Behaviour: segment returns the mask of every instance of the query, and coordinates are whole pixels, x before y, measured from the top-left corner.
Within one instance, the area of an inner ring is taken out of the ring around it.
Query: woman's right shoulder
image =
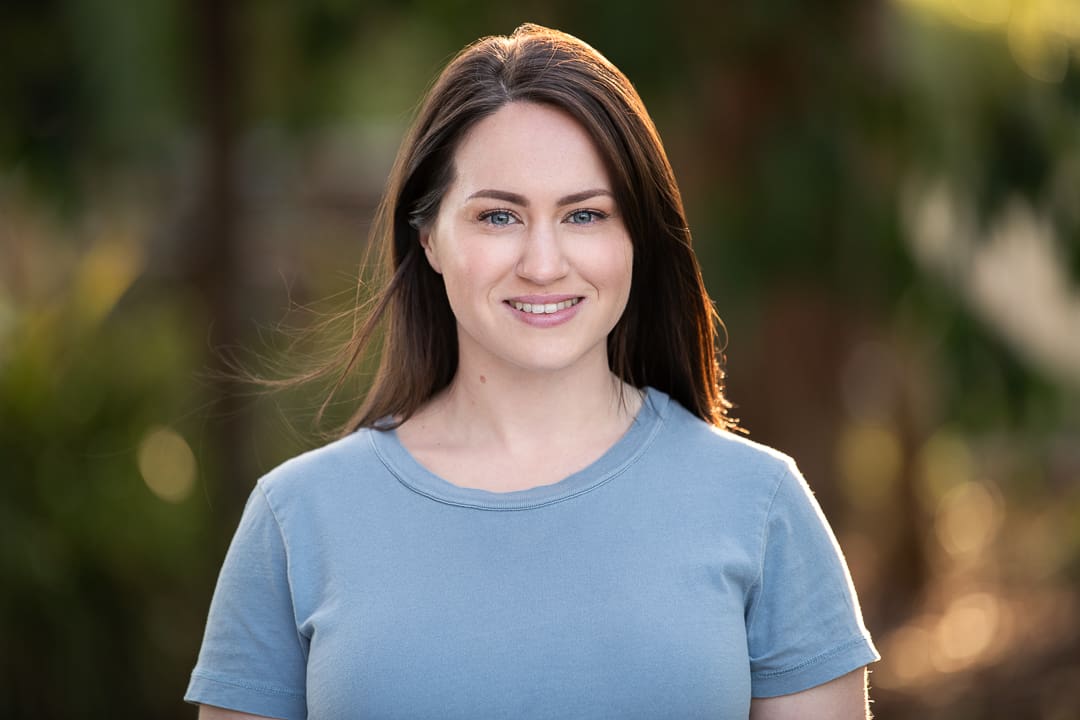
[[[372,441],[372,434],[380,431],[362,428],[345,436],[318,447],[306,451],[283,462],[260,477],[256,485],[266,495],[284,498],[335,490],[335,486],[352,478],[370,476],[373,467],[382,467]]]

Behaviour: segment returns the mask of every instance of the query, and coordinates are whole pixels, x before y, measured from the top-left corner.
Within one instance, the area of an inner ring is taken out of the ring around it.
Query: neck
[[[631,422],[640,404],[640,393],[611,374],[603,357],[603,364],[546,373],[531,371],[513,372],[502,366],[490,373],[472,363],[462,363],[450,387],[430,404],[430,410],[441,416],[443,429],[463,444],[501,447],[512,450],[551,447],[554,439],[592,436],[614,432],[620,435]]]

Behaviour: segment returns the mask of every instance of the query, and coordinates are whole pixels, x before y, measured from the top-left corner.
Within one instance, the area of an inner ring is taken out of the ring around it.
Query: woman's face
[[[420,234],[430,265],[443,276],[451,309],[456,316],[461,368],[488,371],[507,366],[521,370],[551,371],[575,368],[607,371],[606,338],[623,313],[631,287],[633,249],[600,154],[584,128],[566,112],[544,105],[515,101],[477,123],[463,139],[454,156],[455,177],[431,226]]]

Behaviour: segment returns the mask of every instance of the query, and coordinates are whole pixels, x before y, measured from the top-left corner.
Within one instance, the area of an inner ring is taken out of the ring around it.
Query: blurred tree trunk
[[[230,378],[224,354],[241,344],[243,269],[240,248],[240,197],[237,186],[236,147],[239,128],[242,68],[236,21],[243,8],[238,3],[201,0],[193,4],[195,100],[201,129],[201,178],[195,229],[188,241],[188,278],[203,302],[209,325],[210,410],[206,433],[206,456],[212,464],[210,496],[221,532],[230,534],[250,487],[250,468],[243,452],[250,436],[250,417],[240,400],[236,381]]]

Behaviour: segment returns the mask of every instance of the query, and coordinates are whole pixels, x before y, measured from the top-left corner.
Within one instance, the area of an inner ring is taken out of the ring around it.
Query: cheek
[[[610,292],[617,293],[619,297],[618,301],[620,317],[624,311],[631,291],[633,276],[633,255],[631,243],[628,240],[613,252],[614,257],[609,260],[607,281]]]
[[[601,284],[608,287],[621,289],[627,293],[631,281],[633,265],[633,256],[632,247],[628,240],[620,240],[598,246],[590,253],[586,261],[597,284]]]
[[[451,258],[443,258],[443,277],[447,292],[452,305],[478,296],[486,296],[491,290],[498,277],[490,257],[485,257],[483,253],[471,252],[467,253],[455,253]]]
[[[456,272],[473,283],[496,282],[512,273],[518,260],[517,245],[511,241],[491,242],[485,240],[472,243],[455,253],[452,261]]]
[[[622,303],[624,309],[627,304],[633,283],[633,256],[632,251],[628,248],[624,255],[619,276],[619,282],[621,283]]]
[[[623,255],[622,274],[627,284],[629,284],[631,280],[633,272],[633,249],[629,239],[625,245]]]

